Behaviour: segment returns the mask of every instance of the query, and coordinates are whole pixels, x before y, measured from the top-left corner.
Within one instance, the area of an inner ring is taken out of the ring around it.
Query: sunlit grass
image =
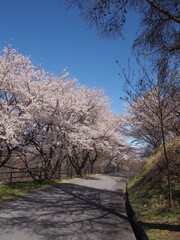
[[[163,203],[163,204],[160,203],[159,198],[154,196],[151,199],[150,197],[146,198],[145,196],[141,197],[141,194],[136,194],[130,187],[129,190],[129,195],[130,201],[138,219],[140,221],[143,223],[145,230],[151,240],[179,240],[180,238],[180,207],[177,200],[174,201],[175,205],[174,209],[170,210],[168,209],[167,204]],[[179,224],[179,230],[174,231],[172,226],[178,226]],[[163,229],[167,227],[167,229]],[[147,222],[148,226],[146,224]],[[169,226],[170,230],[168,228]]]
[[[44,189],[59,183],[65,182],[70,180],[71,179],[78,178],[80,177],[75,175],[70,178],[68,177],[64,177],[60,179],[47,180],[39,182],[40,181],[23,182],[19,183],[5,184],[2,182],[0,182],[0,200],[2,200],[9,199],[14,197],[21,196],[30,192]]]
[[[0,188],[0,198],[1,200],[23,195],[29,192],[43,189],[52,185],[56,183],[55,181],[46,181],[41,183],[39,182],[28,182],[20,183],[6,184],[2,184]]]
[[[150,240],[179,240],[179,234],[178,232],[174,232],[166,230],[161,230],[155,229],[157,230],[146,228],[145,226],[145,229],[147,233]]]
[[[165,173],[163,166],[162,158],[163,154],[162,148],[159,148],[149,159],[143,168],[141,172],[131,179],[128,185],[128,189],[130,201],[138,219],[138,220],[142,222],[146,231],[148,235],[151,240],[180,240],[180,186],[179,181],[177,177],[172,179],[173,198],[174,204],[174,208],[169,210],[168,205],[168,196],[167,181]],[[180,149],[180,138],[178,138],[168,144],[168,153],[171,158],[171,165],[173,170],[173,163],[175,162],[177,167],[180,162],[180,155],[178,149]]]

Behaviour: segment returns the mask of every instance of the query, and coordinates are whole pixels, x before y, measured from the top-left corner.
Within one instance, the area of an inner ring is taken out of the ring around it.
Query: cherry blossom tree
[[[122,157],[125,146],[124,139],[121,135],[121,126],[119,117],[111,112],[109,100],[104,94],[102,89],[89,88],[85,86],[80,86],[77,79],[69,78],[65,71],[59,76],[55,76],[46,72],[40,67],[34,67],[31,62],[29,57],[25,57],[10,46],[4,49],[0,59],[0,117],[1,121],[0,126],[0,156],[1,158],[0,167],[4,166],[10,161],[14,163],[14,159],[20,159],[16,162],[24,167],[34,180],[50,179],[61,175],[61,171],[64,165],[71,167],[79,176],[89,168],[91,173],[94,171],[94,164],[102,164],[108,159],[101,159],[101,154],[115,158]]]
[[[33,88],[36,79],[35,70],[31,63],[29,58],[25,57],[21,54],[17,54],[16,51],[9,46],[9,48],[4,48],[2,55],[0,57],[0,121],[0,145],[1,149],[0,154],[0,168],[9,160],[13,153],[19,146],[21,142],[21,135],[20,133],[25,131],[26,122],[30,121],[31,116],[27,110],[29,107],[34,96],[32,88]]]

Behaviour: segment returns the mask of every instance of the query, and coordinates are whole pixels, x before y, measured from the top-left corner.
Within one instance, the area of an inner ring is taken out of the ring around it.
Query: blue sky
[[[122,81],[118,75],[120,70],[115,62],[116,58],[123,67],[127,67],[128,59],[131,58],[132,67],[136,69],[136,64],[133,56],[131,47],[135,36],[138,24],[138,16],[133,13],[129,13],[126,30],[124,34],[125,39],[112,40],[102,39],[98,37],[95,29],[89,29],[80,16],[79,12],[76,8],[67,10],[63,0],[0,0],[0,48],[2,48],[12,41],[13,46],[25,55],[31,55],[31,59],[34,65],[41,64],[46,71],[59,75],[65,67],[70,75],[78,78],[80,84],[85,84],[90,87],[104,88],[106,94],[111,100],[112,104],[111,109],[115,112],[119,113],[123,112],[123,102],[118,98],[123,95],[122,88]]]

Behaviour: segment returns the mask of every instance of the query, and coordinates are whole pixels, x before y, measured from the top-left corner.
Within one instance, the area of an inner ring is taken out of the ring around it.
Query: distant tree
[[[147,143],[154,147],[163,146],[165,164],[167,172],[168,185],[169,197],[169,206],[173,208],[172,191],[171,180],[170,159],[167,153],[167,148],[166,144],[174,130],[174,125],[178,122],[174,117],[180,106],[180,98],[179,87],[180,85],[179,72],[172,63],[173,68],[170,68],[171,64],[168,63],[162,59],[161,66],[160,70],[164,70],[163,72],[158,70],[154,75],[148,73],[145,67],[144,68],[141,64],[143,75],[137,78],[136,82],[133,84],[128,75],[125,71],[123,71],[125,82],[125,89],[126,95],[125,99],[128,104],[128,116],[124,115],[124,121],[126,126],[125,131],[127,134],[133,137],[138,141]]]

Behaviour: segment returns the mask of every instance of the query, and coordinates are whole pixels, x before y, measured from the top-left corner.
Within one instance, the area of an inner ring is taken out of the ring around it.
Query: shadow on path
[[[130,225],[123,206],[122,199],[123,192],[110,191],[104,190],[81,186],[69,183],[64,183],[42,191],[32,193],[26,196],[2,202],[1,201],[0,214],[0,240],[8,240],[10,239],[17,240],[21,239],[26,240],[35,240],[39,239],[44,240],[89,240],[107,240],[118,239],[129,240],[134,239]]]
[[[180,232],[180,225],[174,225],[166,224],[152,223],[142,222],[143,226],[154,229],[164,230],[173,231]]]

